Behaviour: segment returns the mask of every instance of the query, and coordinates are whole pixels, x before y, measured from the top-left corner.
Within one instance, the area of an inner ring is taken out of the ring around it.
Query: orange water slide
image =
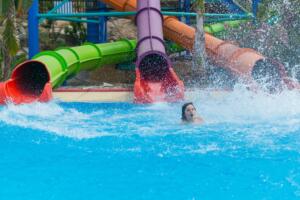
[[[241,48],[234,44],[219,39],[207,33],[205,33],[206,52],[210,60],[221,66],[230,70],[234,74],[252,79],[252,73],[254,68],[262,68],[266,65],[268,65],[269,59],[252,49],[248,48]],[[195,37],[195,29],[179,21],[177,18],[169,16],[164,16],[163,29],[164,37],[173,41],[185,48],[192,51]],[[119,11],[136,11],[137,0],[100,0],[110,6]],[[275,66],[278,70],[279,75],[284,82],[287,77],[284,67],[277,64]],[[255,66],[259,63],[258,67]]]

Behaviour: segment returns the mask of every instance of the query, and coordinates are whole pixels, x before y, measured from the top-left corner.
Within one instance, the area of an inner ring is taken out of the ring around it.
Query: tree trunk
[[[6,80],[9,78],[11,69],[12,62],[12,58],[8,51],[5,48],[3,52],[3,57],[2,72],[2,77],[5,81]]]

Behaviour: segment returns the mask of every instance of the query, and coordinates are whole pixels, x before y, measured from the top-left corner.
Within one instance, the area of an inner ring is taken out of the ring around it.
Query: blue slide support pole
[[[88,42],[97,43],[102,43],[107,41],[107,19],[105,16],[101,16],[97,18],[99,23],[88,23],[87,26],[87,40]],[[97,2],[97,7],[96,11],[103,12],[101,11],[106,11],[106,7],[104,3],[100,2]],[[95,9],[90,9],[86,11],[88,12],[91,11],[95,11]],[[91,19],[95,19],[93,18],[88,18]]]
[[[253,0],[252,3],[252,12],[256,19],[258,10],[258,5],[260,2],[260,0]]]
[[[99,40],[101,40],[98,42],[103,43],[107,42],[107,17],[103,16],[101,17],[99,17],[99,31],[100,35],[98,36],[100,36]],[[100,8],[100,12],[103,12],[107,11],[106,6],[104,3],[100,2],[98,2],[99,8]]]
[[[99,24],[97,23],[87,23],[87,41],[93,43],[99,43],[99,34],[100,36],[99,28]],[[86,12],[92,12],[99,11],[99,9],[93,8],[87,8]],[[89,20],[95,20],[94,16],[93,18],[86,18]],[[85,2],[88,3],[89,3],[89,1]]]
[[[38,0],[33,0],[33,1],[28,13],[28,39],[29,55],[29,59],[30,59],[39,52],[39,21],[38,16],[39,8],[39,4]]]
[[[183,11],[182,6],[182,0],[178,0],[178,4],[179,12],[182,12]],[[180,16],[177,18],[181,21],[182,21],[182,17]]]
[[[188,13],[190,12],[190,8],[191,4],[190,0],[184,0],[184,11]],[[190,25],[190,16],[186,16],[185,19],[185,23],[189,25]]]

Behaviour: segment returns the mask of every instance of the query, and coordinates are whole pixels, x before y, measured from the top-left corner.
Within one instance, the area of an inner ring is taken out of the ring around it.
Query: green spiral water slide
[[[7,100],[9,100],[17,104],[24,103],[29,103],[35,101],[49,101],[52,97],[52,88],[55,88],[59,86],[67,79],[75,75],[82,70],[92,70],[107,64],[115,64],[125,62],[133,61],[136,56],[135,50],[136,46],[136,40],[122,40],[117,42],[96,44],[87,44],[80,46],[68,48],[63,48],[53,51],[45,51],[38,54],[31,60],[22,63],[15,68],[10,79],[6,82],[0,83],[0,104],[5,104]]]
[[[240,26],[241,24],[246,22],[250,20],[234,20],[232,21],[227,21],[219,23],[208,24],[204,26],[204,30],[206,33],[215,34],[226,30],[226,28],[235,28]]]
[[[136,56],[135,55],[136,40],[123,40],[118,42],[108,43],[94,44],[90,43],[80,46],[69,48],[62,48],[55,51],[45,51],[40,53],[33,57],[32,61],[38,61],[44,64],[48,71],[50,76],[50,81],[53,88],[55,88],[62,84],[65,80],[75,75],[79,72],[83,70],[92,70],[107,64],[115,64],[134,60]]]

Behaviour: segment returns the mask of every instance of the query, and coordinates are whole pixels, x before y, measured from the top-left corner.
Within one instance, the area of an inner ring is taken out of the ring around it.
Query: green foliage
[[[42,27],[48,31],[44,31],[40,32],[40,41],[42,41],[41,44],[41,50],[55,49],[56,48],[60,46],[65,46],[59,42],[61,34],[60,35],[61,30],[56,30],[55,22],[56,21],[47,19],[44,22],[41,26]]]
[[[6,24],[3,32],[3,36],[4,46],[8,51],[8,52],[11,56],[15,56],[17,52],[19,49],[19,47],[17,39],[14,33],[15,31],[15,26],[12,20],[13,19],[8,18],[6,21]]]
[[[70,26],[66,26],[65,29],[65,34],[68,41],[72,44],[81,44],[85,42],[86,36],[86,29],[82,23],[79,23],[71,22]]]
[[[59,22],[47,19],[42,25],[44,29],[40,32],[41,46],[41,50],[52,49],[59,48],[57,47],[71,46],[83,44],[86,40],[86,29],[84,25],[85,24],[72,22],[71,23],[67,23],[59,24],[62,22]]]
[[[32,0],[0,0],[0,16],[2,16],[2,20],[3,20],[3,16],[7,15],[11,6],[15,6],[15,7],[17,11],[18,15],[20,15],[27,12],[30,7],[32,3]]]
[[[0,11],[0,14],[2,17],[6,15],[10,7],[11,1],[12,0],[0,0],[0,9],[1,7]]]
[[[34,0],[15,0],[15,7],[16,5],[18,15],[20,15],[26,13],[30,7],[33,1]]]
[[[12,63],[19,49],[19,41],[17,37],[16,20],[17,17],[21,17],[23,13],[26,13],[30,6],[33,0],[0,0],[0,24],[4,27],[0,33],[2,36],[0,43],[0,49],[2,58],[2,72],[1,74],[4,79],[7,79],[10,73]]]
[[[205,7],[204,0],[196,0],[194,3],[194,5],[197,11],[198,10],[201,11],[199,12],[203,14],[205,11]]]
[[[12,61],[11,68],[12,69],[19,64],[25,61],[26,61],[27,57],[28,56],[24,53],[20,53],[20,54],[18,53],[13,59]]]

